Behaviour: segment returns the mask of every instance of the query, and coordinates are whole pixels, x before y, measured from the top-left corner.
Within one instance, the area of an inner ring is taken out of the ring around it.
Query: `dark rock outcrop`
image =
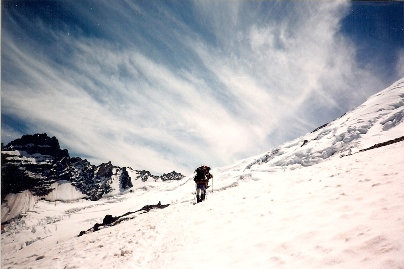
[[[136,180],[140,179],[141,180],[144,182],[151,180],[155,181],[159,180],[163,181],[176,180],[180,180],[184,178],[185,177],[183,174],[173,171],[169,173],[164,173],[164,174],[160,176],[151,174],[151,172],[144,170],[135,170],[135,171],[137,175],[135,179]]]
[[[180,173],[178,173],[174,171],[172,171],[172,172],[164,174],[161,177],[160,175],[160,179],[163,181],[174,180],[180,180],[185,177],[185,176]]]
[[[105,216],[102,223],[98,223],[94,224],[94,226],[89,229],[85,231],[81,231],[78,236],[79,237],[89,233],[91,233],[110,226],[114,226],[118,224],[123,221],[133,219],[137,216],[132,214],[137,214],[135,213],[141,214],[146,213],[153,209],[163,209],[169,206],[171,204],[161,204],[161,202],[160,202],[155,205],[146,205],[144,206],[140,209],[132,212],[128,212],[120,216],[113,217],[112,215],[105,215]],[[128,217],[130,215],[132,215],[132,216]]]
[[[386,146],[400,142],[404,141],[404,136],[402,136],[391,140],[385,141],[387,142],[378,143],[370,147],[363,149],[360,150],[360,152],[366,151],[382,147]]]
[[[51,190],[50,185],[59,180],[69,180],[70,176],[68,165],[69,159],[68,151],[60,149],[58,141],[55,137],[50,138],[45,134],[37,134],[35,135],[25,135],[21,138],[11,142],[2,149],[2,166],[1,170],[2,176],[1,185],[2,200],[9,193],[17,193],[29,189],[35,195],[42,196],[48,194]]]
[[[143,170],[136,170],[137,175],[137,179],[140,179],[145,182],[146,181],[148,181],[150,179],[156,180],[160,177],[151,174],[149,171]]]
[[[126,167],[123,167],[122,170],[122,172],[120,176],[121,188],[124,189],[128,189],[133,187],[133,185],[131,179],[131,178],[128,173]]]

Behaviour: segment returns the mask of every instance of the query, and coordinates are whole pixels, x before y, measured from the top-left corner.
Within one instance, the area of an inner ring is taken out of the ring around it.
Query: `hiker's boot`
[[[195,196],[197,197],[197,203],[201,202],[201,199],[199,195]]]
[[[201,201],[204,201],[205,199],[205,194],[203,193],[201,197]]]

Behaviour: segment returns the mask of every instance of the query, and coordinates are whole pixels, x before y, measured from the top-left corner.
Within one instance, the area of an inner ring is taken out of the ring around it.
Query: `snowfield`
[[[2,268],[199,268],[202,263],[205,268],[325,268],[333,266],[337,268],[404,268],[404,172],[402,168],[404,146],[402,142],[393,145],[341,158],[335,158],[317,165],[300,169],[268,172],[252,171],[245,176],[233,175],[237,183],[225,190],[209,193],[207,201],[193,206],[192,193],[193,185],[191,180],[182,186],[173,186],[173,190],[150,190],[141,194],[131,193],[97,202],[84,201],[73,203],[53,203],[41,201],[35,212],[31,212],[2,235]],[[77,237],[80,231],[88,229],[103,218],[106,214],[119,215],[157,201],[172,202],[169,207],[139,215],[132,219],[96,232]],[[219,175],[214,183],[223,188]]]
[[[6,224],[2,233],[1,268],[234,268],[404,268],[404,141],[365,151],[360,151],[374,145],[404,136],[404,78],[372,97],[360,107],[315,131],[263,154],[247,159],[228,167],[213,169],[214,180],[209,189],[207,200],[195,205],[193,175],[179,181],[163,182],[134,182],[134,186],[130,192],[104,198],[98,201],[79,200],[67,202],[39,200],[33,209],[20,218],[15,219]],[[145,213],[139,212],[130,214],[128,219],[119,223],[79,237],[80,232],[90,229],[94,224],[102,222],[105,215],[120,216],[128,212],[133,212],[149,204],[159,203],[171,205]],[[76,195],[69,187],[60,188]]]

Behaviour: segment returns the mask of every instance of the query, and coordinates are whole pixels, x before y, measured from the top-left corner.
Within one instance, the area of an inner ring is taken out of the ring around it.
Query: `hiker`
[[[212,174],[209,172],[211,168],[205,165],[199,167],[195,170],[196,174],[194,178],[194,180],[196,184],[196,193],[197,203],[201,202],[205,200],[206,194],[206,190],[208,187],[209,179],[213,178]]]

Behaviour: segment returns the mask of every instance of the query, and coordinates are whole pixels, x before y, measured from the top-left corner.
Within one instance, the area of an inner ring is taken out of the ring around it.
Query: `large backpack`
[[[209,172],[210,168],[206,166],[202,166],[200,167],[199,167],[195,170],[196,174],[194,178],[194,180],[195,182],[200,181],[209,180],[211,177]]]

